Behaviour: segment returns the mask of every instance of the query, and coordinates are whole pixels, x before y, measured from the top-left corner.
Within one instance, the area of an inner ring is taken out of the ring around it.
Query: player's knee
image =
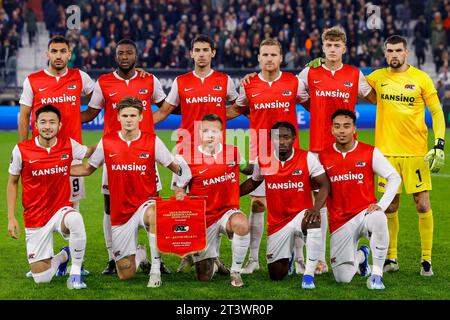
[[[429,203],[430,202],[421,200],[416,202],[416,208],[417,212],[421,213],[425,213],[429,211],[430,211],[431,208]]]
[[[53,273],[51,269],[50,268],[42,272],[36,273],[32,273],[34,281],[34,282],[38,284],[43,283],[50,283],[53,277]]]
[[[209,258],[202,260],[195,263],[196,274],[199,281],[211,281],[214,274],[214,258]]]
[[[264,202],[258,199],[252,201],[251,205],[251,209],[253,213],[255,213],[264,212],[266,207]]]
[[[81,237],[86,237],[84,222],[82,217],[80,213],[76,211],[72,211],[68,213],[67,213],[64,218],[64,223],[67,228],[70,232],[71,234],[75,234]]]
[[[337,283],[349,283],[352,281],[354,274],[349,273],[345,272],[335,272],[334,275],[335,279]]]
[[[301,229],[304,234],[307,234],[307,230],[310,229],[314,229],[321,228],[321,223],[320,221],[310,222],[306,222],[306,221],[304,218],[301,223]]]
[[[386,215],[381,211],[375,211],[369,215],[369,229],[373,232],[383,232],[388,230],[388,224]]]
[[[353,265],[351,264],[343,264],[333,268],[333,272],[335,279],[337,283],[349,283],[351,282],[353,278],[355,273],[355,269]]]
[[[397,212],[399,207],[399,203],[396,203],[392,202],[388,207],[386,210],[386,213],[390,213]]]
[[[127,257],[120,260],[116,262],[117,269],[117,273],[120,280],[127,280],[135,276],[136,268],[134,261],[134,256],[132,256],[132,258]]]
[[[238,235],[241,236],[247,235],[249,232],[249,225],[246,217],[242,214],[236,214],[233,216],[232,225],[232,232]]]
[[[274,262],[268,264],[268,270],[270,279],[274,281],[279,281],[283,280],[286,275],[288,274],[289,268],[289,260],[287,259],[281,259]]]

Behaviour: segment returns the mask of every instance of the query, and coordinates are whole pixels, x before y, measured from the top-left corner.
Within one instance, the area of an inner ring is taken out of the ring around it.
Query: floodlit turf
[[[400,271],[394,274],[386,274],[383,279],[387,289],[381,292],[371,292],[366,287],[366,279],[356,275],[351,284],[336,284],[331,273],[316,277],[316,290],[301,290],[301,277],[296,275],[279,282],[269,281],[264,257],[266,232],[263,237],[260,254],[261,269],[252,275],[243,275],[245,287],[236,289],[230,285],[228,276],[216,276],[211,283],[200,283],[195,280],[194,271],[184,274],[162,275],[163,285],[157,289],[146,288],[148,276],[140,272],[130,281],[121,281],[115,276],[104,276],[100,275],[107,261],[102,225],[103,215],[103,197],[100,192],[101,178],[100,170],[86,179],[87,199],[81,203],[81,210],[85,222],[88,240],[85,261],[86,267],[92,274],[85,279],[89,289],[83,290],[68,290],[65,284],[67,277],[55,278],[47,285],[37,285],[30,279],[25,278],[25,274],[28,270],[21,206],[19,202],[16,215],[22,228],[20,239],[16,240],[8,237],[7,229],[6,194],[7,173],[11,151],[17,140],[17,132],[0,132],[0,201],[2,205],[0,219],[0,234],[2,238],[0,242],[0,299],[189,299],[367,299],[450,299],[450,265],[450,218],[449,214],[450,154],[447,147],[447,166],[438,174],[433,176],[433,189],[431,196],[434,220],[433,270],[436,276],[429,278],[419,276],[420,260],[420,244],[418,230],[418,219],[411,196],[403,195],[401,199],[400,216],[399,255]],[[222,238],[221,256],[227,265],[231,265],[231,250],[229,240]],[[84,132],[84,142],[89,145],[97,142],[101,136],[101,132]],[[165,254],[163,258],[168,267],[174,272],[178,265],[179,257]],[[168,188],[170,176],[167,170],[160,168],[164,187],[162,195],[170,195]],[[359,140],[372,143],[374,139],[373,131],[359,131]],[[306,148],[308,144],[308,131],[300,131],[301,147]],[[170,132],[161,131],[157,134],[171,147]],[[248,214],[249,210],[249,196],[241,199],[241,209]],[[66,243],[55,233],[55,252]],[[140,231],[139,242],[148,246],[148,241],[145,233]],[[447,141],[450,141],[450,131],[447,131]]]

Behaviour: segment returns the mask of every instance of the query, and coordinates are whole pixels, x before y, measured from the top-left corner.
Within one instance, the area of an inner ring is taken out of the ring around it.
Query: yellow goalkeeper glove
[[[319,67],[323,64],[325,63],[325,59],[320,57],[311,61],[305,65],[305,67],[309,67],[314,69]]]
[[[433,173],[437,173],[444,166],[445,162],[444,144],[444,140],[438,138],[435,145],[425,156],[424,160],[428,162],[429,163],[430,171]]]

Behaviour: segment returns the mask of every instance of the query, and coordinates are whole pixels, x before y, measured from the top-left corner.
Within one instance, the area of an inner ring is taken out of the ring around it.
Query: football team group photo
[[[450,0],[363,1],[215,0],[204,1],[100,0],[74,2],[61,0],[5,1],[0,1],[0,94],[1,204],[2,299],[271,299],[355,299],[359,300],[450,299],[449,210],[450,169],[446,161],[445,143],[450,133],[450,82],[448,46],[450,42]]]

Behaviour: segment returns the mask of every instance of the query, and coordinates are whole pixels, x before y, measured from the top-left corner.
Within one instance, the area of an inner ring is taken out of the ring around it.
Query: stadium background
[[[84,69],[94,80],[101,74],[111,71],[114,66],[114,50],[118,40],[129,36],[139,45],[139,65],[158,76],[167,94],[175,76],[193,68],[188,54],[190,41],[196,34],[205,33],[213,37],[217,44],[217,54],[212,67],[230,74],[236,84],[244,74],[257,69],[257,55],[259,42],[266,37],[275,37],[282,43],[284,50],[283,70],[298,73],[306,62],[321,55],[320,34],[325,27],[340,25],[346,30],[348,39],[345,62],[359,67],[366,74],[384,65],[382,43],[387,36],[397,33],[408,37],[411,52],[408,62],[426,71],[434,80],[444,111],[447,127],[450,127],[450,82],[448,70],[448,45],[450,41],[450,1],[431,0],[389,1],[318,1],[312,0],[300,1],[242,1],[170,1],[136,0],[106,1],[38,1],[0,0],[0,191],[0,204],[0,234],[5,237],[0,243],[0,268],[7,271],[0,274],[0,299],[287,299],[449,299],[448,286],[450,282],[448,196],[450,170],[448,165],[433,177],[432,205],[435,215],[435,230],[433,264],[436,276],[427,280],[418,276],[420,251],[416,214],[410,197],[402,197],[400,216],[400,238],[399,243],[400,273],[385,275],[386,293],[368,293],[363,279],[355,278],[352,284],[345,286],[336,284],[331,274],[320,276],[317,281],[318,289],[314,292],[300,291],[300,280],[298,276],[279,283],[269,281],[266,268],[244,278],[247,287],[237,291],[229,285],[227,277],[219,277],[207,284],[194,281],[194,272],[163,277],[164,284],[158,291],[145,288],[147,276],[140,274],[130,282],[121,282],[115,277],[106,278],[99,275],[107,259],[102,232],[102,217],[103,203],[100,193],[100,172],[87,179],[87,198],[81,205],[88,236],[86,266],[92,273],[87,280],[88,290],[76,293],[68,292],[63,279],[54,279],[48,287],[38,286],[23,276],[27,270],[24,235],[18,241],[7,238],[6,199],[5,194],[10,153],[17,139],[18,102],[23,81],[28,74],[46,67],[47,42],[52,35],[62,34],[70,38],[73,54],[68,66]],[[359,124],[366,129],[360,131],[359,139],[373,144],[374,136],[375,106],[358,104]],[[178,116],[171,116],[158,127],[158,134],[169,147],[173,146],[170,136],[180,120]],[[64,9],[73,4],[81,7],[81,30],[70,30],[65,26],[69,15]],[[301,146],[308,148],[308,113],[298,106]],[[370,4],[379,6],[381,30],[369,30],[366,24],[376,18],[368,8]],[[101,130],[83,130],[84,144],[94,144],[101,138]],[[231,261],[230,244],[223,240],[221,253],[226,263]],[[248,128],[248,119],[240,117],[230,123],[232,128]],[[166,255],[164,260],[174,272],[179,258]],[[83,128],[99,129],[103,125],[100,117]],[[244,196],[241,201],[243,211],[249,213],[249,198]],[[260,261],[264,261],[265,242],[263,237]],[[166,187],[170,178],[166,172],[162,178]],[[145,235],[141,233],[140,242],[148,245]],[[55,248],[64,244],[56,236]],[[22,224],[20,207],[19,203],[17,216]],[[428,139],[431,147],[433,138],[431,133]],[[163,195],[170,194],[165,188]]]

